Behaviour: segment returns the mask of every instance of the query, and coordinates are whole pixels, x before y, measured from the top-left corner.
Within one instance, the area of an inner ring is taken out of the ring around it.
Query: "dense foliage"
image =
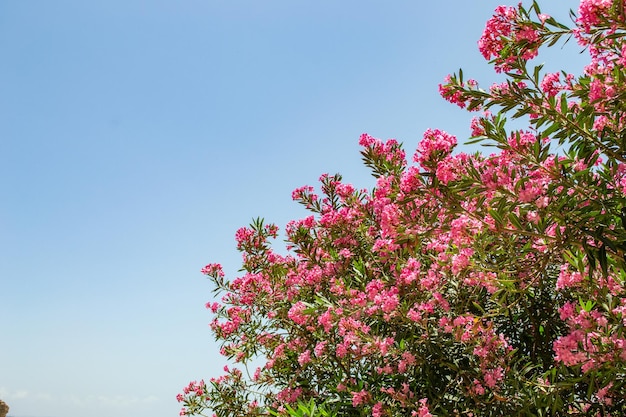
[[[402,146],[394,140],[383,142],[364,134],[360,139],[364,161],[378,180],[373,191],[357,190],[337,176],[322,175],[319,196],[311,186],[298,189],[292,194],[312,215],[286,225],[288,256],[274,252],[268,240],[277,237],[278,228],[258,220],[236,234],[245,274],[227,282],[218,263],[204,268],[224,298],[207,306],[216,314],[212,327],[226,357],[244,365],[262,359],[262,366],[248,376],[245,369],[227,369],[222,377],[191,383],[178,398],[185,405],[180,415],[196,415],[210,411],[218,416],[505,416],[626,416],[626,130],[626,0],[582,0],[571,29],[541,12],[538,5],[497,8],[479,41],[479,50],[507,80],[484,90],[458,72],[439,87],[443,98],[475,113],[470,140],[495,145],[498,151],[489,155],[453,152],[458,140],[442,130],[427,130],[409,164]],[[531,60],[545,47],[560,43],[572,36],[591,58],[582,75],[545,72]],[[527,121],[527,130],[507,131],[507,118]]]

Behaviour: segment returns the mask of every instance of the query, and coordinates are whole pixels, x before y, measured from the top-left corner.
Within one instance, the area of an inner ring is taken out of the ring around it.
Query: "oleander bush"
[[[319,192],[309,185],[295,190],[292,198],[306,207],[310,216],[285,225],[287,256],[271,248],[280,229],[259,219],[236,232],[237,248],[243,255],[243,275],[227,281],[219,264],[208,264],[202,271],[210,277],[222,302],[207,305],[215,315],[211,327],[225,357],[239,365],[208,381],[193,382],[177,397],[184,407],[180,415],[253,416],[626,416],[626,129],[626,0],[582,0],[571,28],[540,12],[539,4],[497,7],[478,43],[480,52],[506,80],[485,89],[459,72],[449,76],[439,89],[443,98],[474,113],[469,141],[496,146],[493,154],[456,152],[457,139],[444,131],[429,128],[408,161],[403,146],[394,140],[381,141],[365,134],[360,137],[364,162],[377,180],[372,190],[357,190],[338,175],[322,175]],[[546,71],[533,60],[544,49],[572,38],[591,59],[581,75]],[[527,129],[509,130],[511,119],[525,122]],[[255,371],[249,364],[262,363]]]

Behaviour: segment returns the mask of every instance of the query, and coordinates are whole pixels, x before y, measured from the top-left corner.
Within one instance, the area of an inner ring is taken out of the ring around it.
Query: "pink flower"
[[[321,315],[320,315],[318,319],[318,323],[323,326],[325,332],[328,334],[333,326],[331,311],[330,312],[330,307],[328,310]]]
[[[496,387],[496,386],[503,378],[504,374],[502,368],[495,368],[497,369],[492,369],[485,372],[483,376],[484,380],[486,386],[492,389]]]
[[[416,363],[416,359],[414,355],[411,353],[407,351],[408,352],[403,352],[402,356],[401,354],[401,359],[398,364],[398,372],[400,373],[404,373],[407,369],[408,367],[413,365]]]
[[[456,137],[438,129],[429,129],[423,134],[423,139],[419,142],[416,154],[414,155],[413,160],[424,166],[429,162],[435,159],[441,159],[449,154],[457,144]]]
[[[474,137],[484,136],[485,134],[485,129],[483,125],[482,124],[483,117],[476,116],[472,118],[470,126],[471,130],[471,136]]]
[[[235,237],[237,244],[238,249],[243,249],[246,244],[253,242],[254,237],[256,233],[251,229],[246,227],[242,227],[236,231]]]
[[[591,27],[600,23],[601,19],[605,17],[612,5],[612,0],[581,0],[578,11],[578,15],[577,22],[586,32],[590,31]]]
[[[303,200],[307,195],[314,196],[314,200],[317,200],[317,196],[314,195],[314,188],[310,186],[301,186],[303,187],[296,188],[292,193],[292,199],[297,201],[298,200]]]
[[[561,320],[566,321],[571,318],[576,314],[576,312],[574,304],[570,302],[566,302],[559,310],[560,318]]]
[[[537,140],[537,136],[531,132],[525,131],[519,131],[511,134],[508,140],[508,144],[514,149],[519,151],[528,146],[534,144]]]
[[[320,357],[323,353],[328,343],[328,341],[322,341],[317,343],[314,349],[314,353],[316,357]]]
[[[288,313],[288,317],[296,323],[296,324],[303,325],[308,321],[308,316],[303,312],[308,307],[301,301],[296,302],[290,309]]]
[[[545,75],[540,85],[542,91],[549,97],[557,96],[556,95],[565,87],[559,83],[560,77],[560,73],[556,72],[557,73],[549,73]]]
[[[473,249],[468,248],[464,248],[457,254],[452,257],[452,272],[457,274],[470,265],[470,260],[473,253]]]
[[[487,21],[485,28],[481,37],[478,42],[479,50],[488,61],[493,57],[499,57],[501,51],[504,47],[503,38],[510,37],[513,29],[513,23],[517,16],[516,8],[503,6],[498,6],[495,10],[493,17]]]
[[[479,395],[484,395],[485,391],[485,390],[481,383],[476,379],[474,379],[473,382],[473,386],[472,388],[475,393]]]
[[[277,399],[278,399],[287,403],[294,403],[299,399],[302,394],[302,389],[303,388],[299,387],[294,389],[290,388],[285,388],[277,394]]]
[[[400,278],[402,283],[406,285],[409,285],[417,280],[420,272],[421,264],[417,259],[413,258],[409,258],[406,263],[400,274]]]
[[[369,147],[373,145],[377,142],[377,139],[376,139],[369,135],[365,133],[364,133],[360,136],[359,143],[360,145],[364,147]]]
[[[201,273],[202,273],[209,276],[222,278],[224,275],[221,264],[217,263],[212,263],[214,264],[209,264],[205,266],[205,267],[201,269]]]
[[[598,131],[602,131],[609,122],[609,120],[606,116],[602,115],[600,115],[596,117],[596,118],[593,125],[593,129]]]
[[[341,358],[346,356],[348,352],[348,349],[345,344],[341,343],[342,344],[338,344],[335,350],[337,357]]]
[[[449,102],[457,105],[461,108],[465,108],[467,104],[465,96],[462,90],[463,84],[454,84],[450,75],[447,75],[444,79],[444,84],[439,84],[438,88],[441,96],[443,98]]]
[[[216,302],[210,303],[211,302],[205,304],[205,306],[206,308],[211,310],[212,313],[217,313],[218,310],[220,306],[220,304]]]
[[[365,389],[360,391],[352,393],[352,403],[354,407],[365,404],[369,399],[370,397],[370,393]]]
[[[540,41],[540,36],[538,30],[529,23],[521,21],[517,10],[513,7],[499,6],[496,9],[492,18],[488,20],[482,35],[478,42],[479,50],[486,59],[495,61],[495,68],[497,72],[507,71],[511,69],[511,65],[518,59],[528,60],[534,58],[537,54]]]
[[[457,172],[458,168],[457,160],[451,157],[446,157],[437,163],[436,172],[436,177],[442,184],[446,185],[452,181],[458,180],[458,176]]]
[[[424,398],[419,401],[420,405],[420,406],[417,412],[413,411],[411,416],[420,417],[433,417],[431,413],[430,414],[429,409],[427,405],[427,400],[428,399]]]
[[[414,309],[410,309],[407,313],[407,317],[411,320],[415,322],[418,322],[422,320],[422,316],[420,311]]]
[[[610,406],[612,403],[612,399],[608,396],[607,395],[613,385],[613,382],[610,382],[610,383],[596,392],[596,396],[600,402]]]
[[[584,337],[582,331],[576,330],[568,335],[560,337],[553,343],[553,348],[556,354],[555,357],[555,361],[561,362],[567,366],[573,366],[585,362],[587,358],[587,354],[583,351],[579,349],[579,343],[583,341]]]
[[[311,362],[311,352],[308,350],[305,351],[299,355],[298,360],[299,364],[302,366],[310,362]]]
[[[561,266],[559,276],[557,280],[556,287],[557,290],[573,287],[583,281],[583,277],[581,273],[577,271],[573,272],[569,271],[569,265],[565,264]]]
[[[382,417],[383,415],[383,404],[380,402],[379,402],[375,404],[372,409],[372,417]]]

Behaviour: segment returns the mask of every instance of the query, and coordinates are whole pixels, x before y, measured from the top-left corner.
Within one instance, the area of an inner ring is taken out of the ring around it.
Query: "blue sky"
[[[240,261],[233,238],[235,230],[258,215],[281,226],[305,213],[290,199],[292,189],[305,184],[315,185],[319,174],[341,172],[345,180],[361,187],[373,183],[361,163],[357,138],[363,132],[404,142],[410,155],[426,128],[440,128],[464,138],[469,134],[469,115],[439,98],[436,84],[459,67],[487,86],[497,79],[477,51],[476,41],[498,1],[443,0],[439,2],[350,0],[110,0],[0,1],[0,394],[16,417],[175,417],[180,407],[174,398],[189,381],[219,375],[224,362],[208,328],[210,317],[203,304],[211,299],[211,286],[198,270],[208,262],[221,262],[230,278],[236,276]],[[577,2],[561,1],[557,10],[545,9],[564,18]]]

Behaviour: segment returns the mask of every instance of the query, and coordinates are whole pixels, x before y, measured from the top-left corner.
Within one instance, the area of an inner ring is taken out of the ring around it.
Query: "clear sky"
[[[258,215],[281,226],[305,213],[291,200],[291,190],[306,184],[315,185],[320,174],[342,172],[345,180],[360,187],[372,184],[366,168],[362,168],[357,137],[362,133],[404,141],[409,156],[428,127],[444,129],[465,140],[471,116],[438,97],[437,86],[445,75],[460,68],[487,86],[496,79],[475,46],[492,9],[506,0],[388,0],[5,0],[0,2],[0,395],[11,407],[10,416],[21,417],[176,417],[180,408],[174,397],[191,380],[218,376],[224,364],[208,327],[210,316],[203,305],[212,298],[210,283],[198,272],[208,262],[222,262],[229,277],[235,277],[241,260],[233,239],[235,230]],[[561,0],[545,7],[563,18],[578,2]]]

